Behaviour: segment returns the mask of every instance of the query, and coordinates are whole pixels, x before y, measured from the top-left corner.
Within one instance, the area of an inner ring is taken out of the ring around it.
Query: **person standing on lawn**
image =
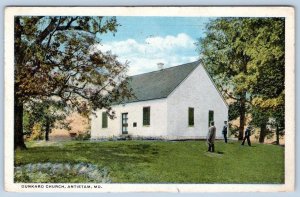
[[[250,137],[251,135],[251,128],[252,127],[248,126],[245,131],[245,136],[241,145],[244,145],[246,138],[247,140],[247,142],[250,147],[251,145]]]
[[[224,121],[224,125],[223,128],[222,133],[224,137],[225,143],[227,143],[227,121]]]
[[[210,124],[210,127],[209,128],[207,137],[208,149],[209,152],[214,152],[214,144],[216,133],[216,126],[215,128],[214,123],[213,120]]]

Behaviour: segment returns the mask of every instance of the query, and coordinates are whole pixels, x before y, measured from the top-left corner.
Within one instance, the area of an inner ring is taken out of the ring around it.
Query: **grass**
[[[215,145],[217,153],[206,153],[207,147],[205,141],[186,141],[180,142],[148,141],[114,141],[100,142],[78,141],[71,141],[67,142],[33,142],[27,143],[28,150],[17,150],[15,153],[15,166],[25,165],[31,163],[41,163],[45,162],[58,163],[89,163],[108,168],[110,178],[113,183],[271,183],[279,184],[284,183],[284,148],[279,146],[272,145],[256,144],[252,147],[244,146],[240,146],[239,142],[231,142],[227,144],[221,141],[217,141]]]

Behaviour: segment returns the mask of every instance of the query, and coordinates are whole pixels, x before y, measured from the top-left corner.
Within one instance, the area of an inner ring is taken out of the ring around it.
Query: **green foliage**
[[[232,101],[229,112],[229,120],[236,118],[239,114],[240,119],[247,113],[254,113],[255,118],[254,122],[264,121],[271,117],[271,113],[263,113],[263,111],[278,111],[280,107],[284,106],[284,92],[285,46],[285,23],[284,18],[244,18],[237,17],[233,18],[219,18],[210,22],[207,26],[206,37],[199,40],[198,46],[201,58],[206,68],[226,98]],[[252,107],[256,109],[251,110]]]
[[[265,109],[257,108],[253,107],[251,111],[252,118],[251,123],[252,124],[259,127],[259,126],[263,124],[267,124],[269,122],[269,118],[271,115],[271,111]]]
[[[23,101],[34,98],[40,99],[46,97],[55,96],[75,108],[80,112],[85,113],[88,107],[94,109],[96,108],[109,107],[110,103],[121,97],[125,97],[130,95],[129,91],[126,87],[125,72],[128,66],[122,64],[116,60],[117,57],[110,52],[105,53],[100,51],[95,48],[97,44],[100,44],[98,35],[110,31],[115,33],[118,25],[115,17],[105,18],[107,17],[57,17],[53,16],[49,17],[15,17],[15,29],[16,33],[15,44],[17,56],[15,58],[15,74],[16,94],[19,99]]]
[[[26,135],[26,139],[27,141],[36,140],[43,140],[45,135],[44,132],[46,131],[44,131],[42,126],[41,123],[37,122],[39,123],[35,123],[32,127],[30,131],[30,133],[29,131]]]
[[[24,113],[23,111],[23,131],[24,135],[30,135],[33,125],[33,122],[30,117],[30,112],[29,114],[26,110]]]
[[[271,145],[254,144],[254,147],[241,147],[239,142],[230,142],[226,144],[222,141],[216,141],[216,151],[224,154],[206,154],[207,146],[205,141],[168,142],[156,141],[114,141],[98,142],[78,141],[62,142],[45,145],[32,142],[28,144],[28,150],[22,151],[17,150],[15,156],[15,166],[23,166],[30,163],[68,163],[72,164],[83,163],[88,163],[99,166],[107,166],[112,183],[240,183],[260,183],[280,184],[284,183],[284,147]]]
[[[250,123],[258,127],[265,124],[268,128],[266,135],[268,137],[274,136],[274,132],[278,135],[283,136],[285,133],[285,117],[284,106],[279,106],[274,109],[270,108],[265,109],[267,108],[254,107],[251,109],[252,119]],[[279,136],[278,136],[277,140],[279,140]]]
[[[53,128],[55,127],[55,123],[62,122],[65,128],[68,128],[68,124],[65,122],[63,122],[68,114],[69,114],[69,110],[67,109],[65,104],[62,102],[57,101],[48,99],[49,100],[32,100],[26,103],[25,107],[25,116],[23,116],[30,120],[28,121],[29,123],[23,124],[23,128],[28,130],[27,136],[28,135],[33,135],[28,139],[36,140],[40,140],[42,135],[46,132],[50,133]]]
[[[234,120],[238,118],[240,114],[239,111],[240,107],[240,103],[239,102],[236,102],[229,104],[228,118],[230,122],[231,121]]]
[[[44,101],[49,99],[62,102],[71,108],[86,116],[93,110],[100,108],[106,108],[109,113],[111,109],[110,106],[112,102],[118,101],[131,96],[131,91],[127,86],[126,74],[128,63],[120,63],[112,52],[103,52],[98,50],[96,46],[100,44],[101,34],[110,32],[116,33],[118,25],[115,17],[106,17],[66,16],[16,16],[14,21],[15,29],[14,51],[15,73],[14,89],[15,104],[20,112],[24,104],[30,101]],[[16,141],[15,148],[18,146],[24,147],[21,133],[23,126],[20,121],[24,117],[15,117],[15,131]],[[15,116],[22,116],[22,113],[15,113]]]
[[[283,105],[284,106],[277,107],[276,110],[272,111],[272,120],[270,122],[271,126],[275,127],[279,130],[281,135],[284,135],[285,123],[285,106]]]
[[[256,77],[255,85],[251,89],[251,93],[256,96],[253,100],[253,105],[263,108],[270,108],[274,109],[284,104],[284,98],[285,56],[285,23],[284,18],[268,18],[262,21],[258,20],[252,23],[252,27],[255,27],[256,23],[262,23],[263,27],[255,34],[256,38],[253,41],[252,46],[257,48],[252,48],[248,47],[247,52],[253,57],[250,65],[257,71],[253,72]]]

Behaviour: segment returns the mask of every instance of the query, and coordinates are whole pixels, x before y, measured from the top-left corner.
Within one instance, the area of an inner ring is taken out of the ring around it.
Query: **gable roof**
[[[129,82],[129,87],[132,88],[135,97],[133,97],[124,101],[125,103],[150,100],[164,98],[166,98],[183,80],[187,78],[190,73],[200,64],[200,61],[196,61],[194,62],[188,63],[151,72],[138,75],[132,76],[128,78]]]

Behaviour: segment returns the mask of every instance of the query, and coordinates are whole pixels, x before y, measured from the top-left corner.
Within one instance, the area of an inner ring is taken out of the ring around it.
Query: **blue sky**
[[[210,19],[206,17],[132,17],[134,16],[124,17],[117,17],[117,22],[121,25],[114,37],[112,33],[105,34],[100,36],[102,45],[97,46],[97,48],[103,51],[110,51],[118,56],[118,60],[124,63],[126,60],[130,62],[128,74],[133,75],[157,70],[157,63],[164,63],[164,67],[168,67],[190,62],[198,59],[198,55],[195,44],[199,38],[204,36],[205,26]]]

